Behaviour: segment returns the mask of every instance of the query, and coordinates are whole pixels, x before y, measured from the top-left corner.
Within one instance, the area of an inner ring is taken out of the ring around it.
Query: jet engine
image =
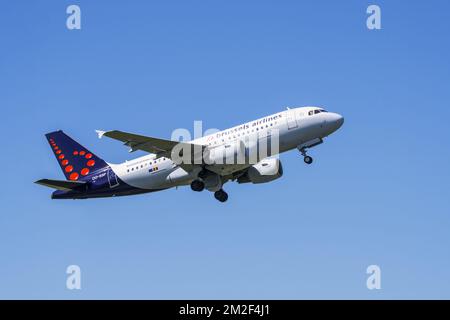
[[[269,182],[279,178],[283,175],[283,171],[280,159],[274,158],[267,158],[248,168],[246,173],[238,178],[237,181],[239,183],[246,183],[250,182],[256,184]]]

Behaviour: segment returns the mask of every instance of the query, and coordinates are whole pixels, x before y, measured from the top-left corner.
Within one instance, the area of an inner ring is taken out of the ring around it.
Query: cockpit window
[[[323,109],[314,109],[316,110],[312,110],[308,112],[309,117],[310,116],[314,114],[318,114],[322,112],[329,112]]]

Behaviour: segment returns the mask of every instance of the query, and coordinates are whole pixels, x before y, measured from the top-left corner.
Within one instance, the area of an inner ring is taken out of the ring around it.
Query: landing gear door
[[[117,177],[113,170],[110,168],[109,167],[108,174],[108,179],[110,187],[111,188],[117,187],[119,184]]]
[[[294,129],[298,127],[298,125],[296,117],[295,110],[293,110],[289,109],[287,112],[287,122],[288,130]]]

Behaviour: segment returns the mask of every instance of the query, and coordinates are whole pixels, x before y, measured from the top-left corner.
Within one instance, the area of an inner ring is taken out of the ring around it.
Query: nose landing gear
[[[311,164],[313,162],[313,158],[309,156],[304,156],[304,162],[307,164]]]
[[[304,162],[309,165],[310,164],[313,162],[313,158],[307,155],[306,152],[306,148],[302,148],[299,150],[304,157]]]
[[[310,164],[313,162],[313,158],[307,155],[306,152],[307,149],[314,147],[324,142],[322,138],[316,138],[302,144],[298,146],[297,147],[297,148],[300,152],[304,158],[304,162],[309,165]]]

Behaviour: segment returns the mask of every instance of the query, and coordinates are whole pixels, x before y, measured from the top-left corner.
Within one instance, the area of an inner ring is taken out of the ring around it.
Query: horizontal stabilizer
[[[86,182],[82,181],[74,181],[60,180],[46,179],[42,179],[35,182],[36,183],[42,185],[59,190],[68,191],[74,190],[75,191],[78,189],[82,189],[86,184]]]

